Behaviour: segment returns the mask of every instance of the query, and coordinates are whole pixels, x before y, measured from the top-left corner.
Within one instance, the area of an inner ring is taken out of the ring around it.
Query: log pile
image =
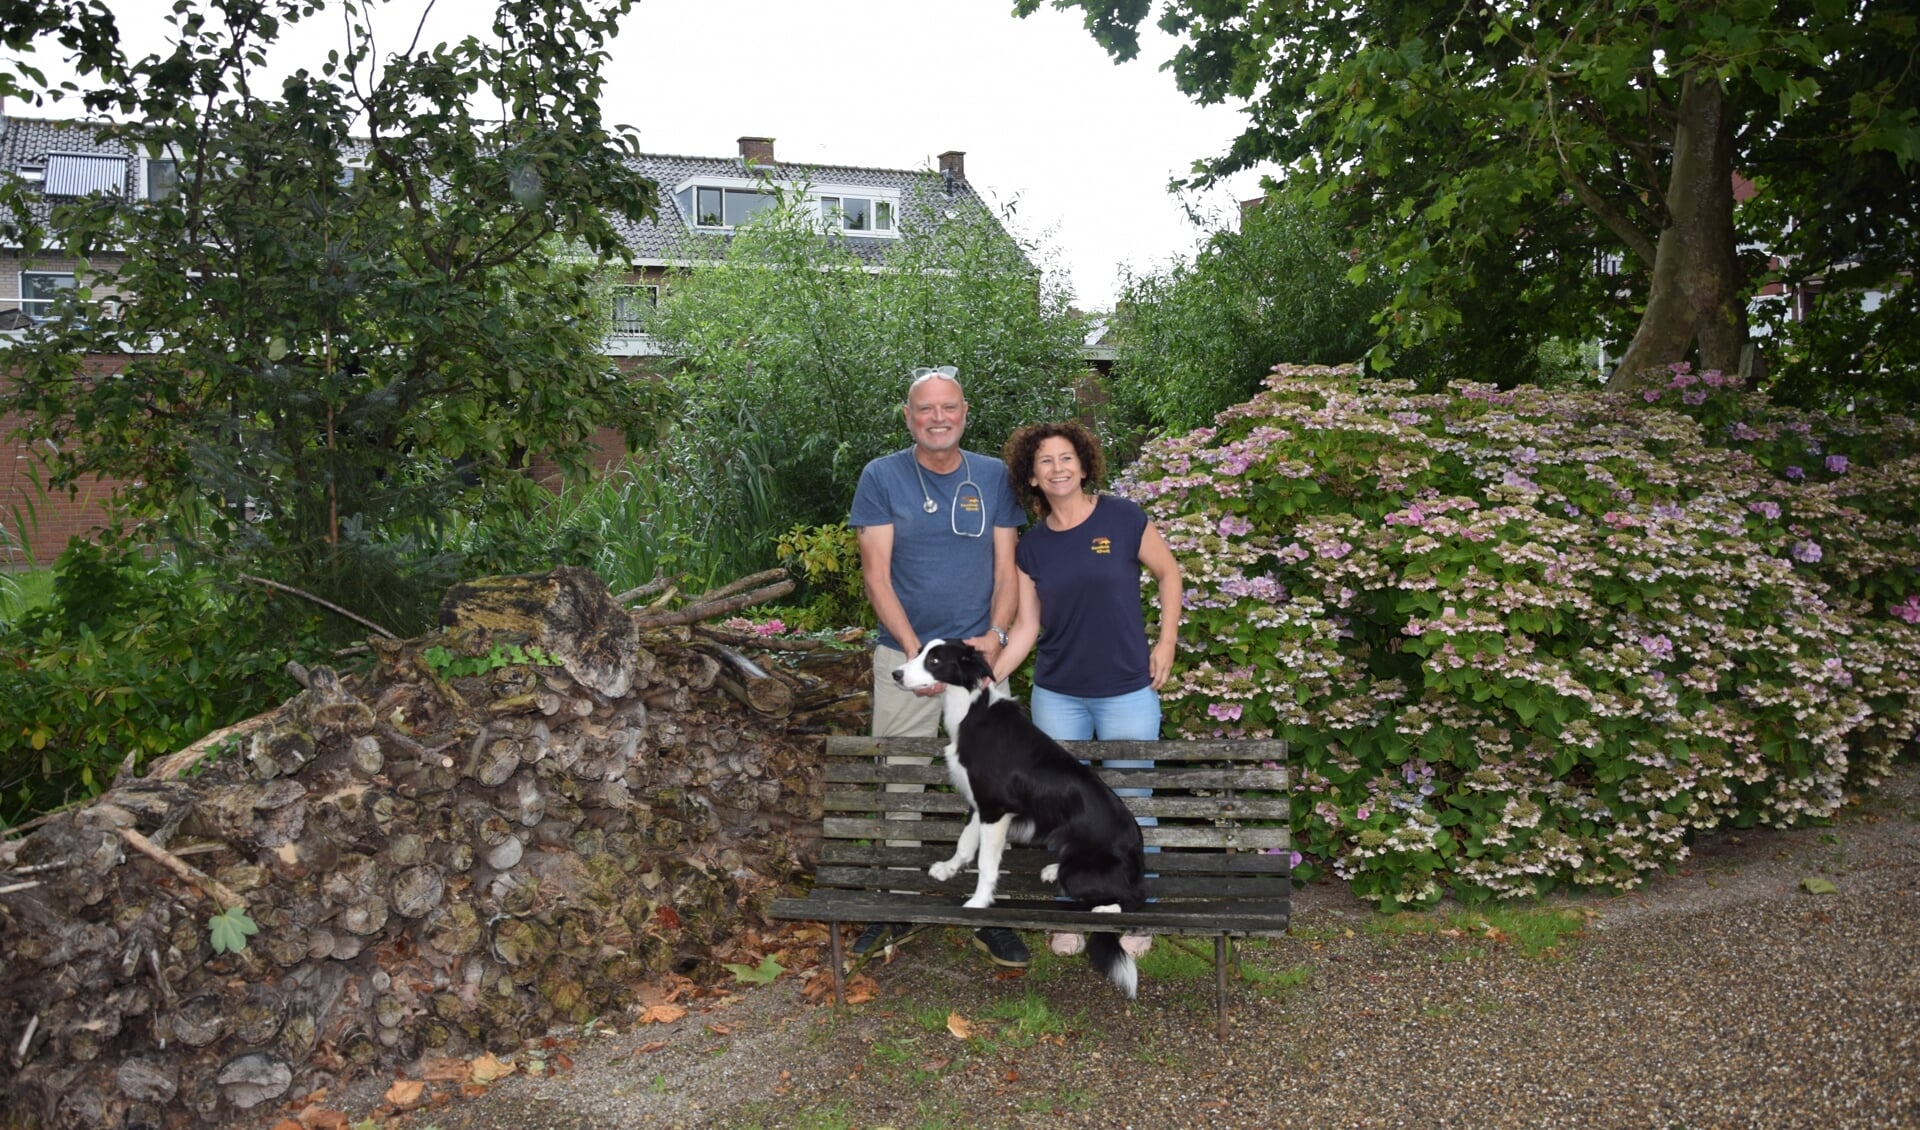
[[[650,976],[711,970],[716,952],[816,851],[796,830],[820,814],[818,733],[862,728],[865,650],[765,648],[757,636],[703,622],[784,593],[786,582],[759,576],[677,607],[623,608],[591,572],[566,570],[464,585],[447,594],[441,630],[416,640],[370,640],[378,660],[370,672],[296,671],[306,689],[279,709],[179,754],[0,848],[0,1106],[54,1128],[256,1126],[283,1100],[421,1058],[510,1050],[555,1025],[617,1014]],[[216,952],[209,923],[242,915],[258,928],[240,952]]]

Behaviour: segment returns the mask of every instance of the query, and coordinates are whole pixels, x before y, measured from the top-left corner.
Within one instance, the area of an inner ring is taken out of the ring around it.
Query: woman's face
[[[1065,498],[1080,492],[1087,474],[1071,441],[1064,437],[1052,436],[1042,439],[1035,452],[1030,483],[1051,500]]]

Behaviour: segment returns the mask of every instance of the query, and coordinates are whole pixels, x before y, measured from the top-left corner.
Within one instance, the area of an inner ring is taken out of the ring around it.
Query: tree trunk
[[[1690,349],[1697,341],[1702,369],[1736,372],[1747,335],[1746,311],[1740,293],[1733,223],[1732,161],[1733,123],[1721,86],[1709,76],[1690,72],[1683,80],[1667,199],[1668,223],[1659,236],[1645,312],[1633,340],[1610,378],[1609,388],[1626,392],[1665,382],[1667,365],[1688,359]]]

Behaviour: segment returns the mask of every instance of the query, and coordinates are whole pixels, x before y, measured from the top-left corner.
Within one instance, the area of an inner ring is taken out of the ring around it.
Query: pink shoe
[[[1050,943],[1050,948],[1053,953],[1064,956],[1070,956],[1081,952],[1084,947],[1084,939],[1082,935],[1075,933],[1056,933],[1051,936]]]
[[[1152,936],[1145,934],[1128,934],[1122,936],[1120,944],[1125,952],[1137,958],[1145,954],[1152,946]]]

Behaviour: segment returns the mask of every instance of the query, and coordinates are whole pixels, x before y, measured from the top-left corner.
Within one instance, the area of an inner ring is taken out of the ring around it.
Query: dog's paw
[[[993,901],[992,896],[975,895],[964,903],[963,906],[970,909],[985,909],[991,906]]]
[[[1057,882],[1059,867],[1059,863],[1053,863],[1044,867],[1040,873],[1040,877],[1042,882],[1051,884]]]
[[[959,872],[960,866],[949,861],[942,861],[929,866],[929,874],[937,881],[946,882]]]

